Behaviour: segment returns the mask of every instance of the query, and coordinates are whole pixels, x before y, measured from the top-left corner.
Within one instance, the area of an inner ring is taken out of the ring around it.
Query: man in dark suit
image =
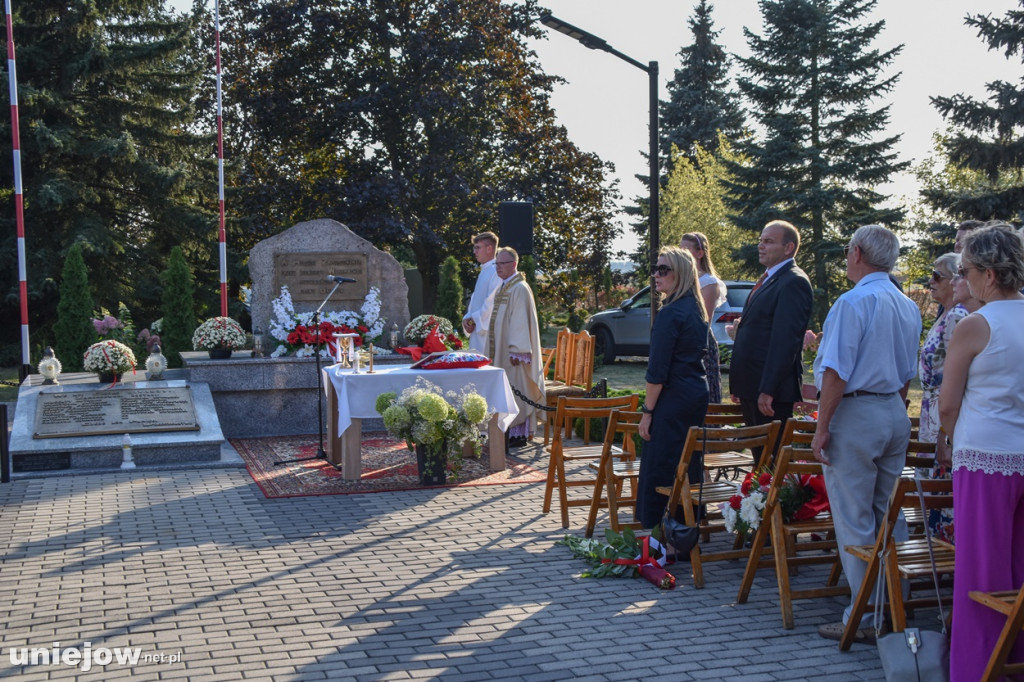
[[[748,298],[741,318],[737,324],[730,369],[730,392],[739,398],[746,425],[754,425],[776,420],[785,421],[792,416],[794,403],[802,399],[803,371],[802,353],[804,336],[812,313],[813,295],[810,279],[793,261],[800,244],[799,231],[786,221],[771,221],[764,227],[758,243],[759,261],[766,269]]]

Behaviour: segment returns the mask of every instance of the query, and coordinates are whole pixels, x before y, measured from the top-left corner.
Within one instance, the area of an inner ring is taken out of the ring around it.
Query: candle
[[[368,373],[374,373],[374,347],[371,342],[369,345],[369,364]]]

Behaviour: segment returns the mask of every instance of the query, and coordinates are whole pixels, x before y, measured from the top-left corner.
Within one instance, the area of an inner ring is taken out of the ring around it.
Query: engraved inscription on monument
[[[293,301],[300,302],[320,303],[335,285],[327,280],[328,274],[353,278],[356,282],[342,284],[335,295],[335,301],[352,301],[361,304],[369,290],[367,259],[366,253],[344,252],[333,253],[300,252],[296,253],[279,253],[274,256],[274,292],[276,297],[282,285],[287,285]]]
[[[35,428],[32,438],[46,438],[148,432],[199,430],[191,392],[188,387],[155,388],[60,392],[41,392],[38,396]]]

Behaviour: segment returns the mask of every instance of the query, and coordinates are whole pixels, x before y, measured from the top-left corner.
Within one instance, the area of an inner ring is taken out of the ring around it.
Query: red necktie
[[[759,277],[751,291],[750,295],[753,295],[763,284],[767,277],[767,271]]]

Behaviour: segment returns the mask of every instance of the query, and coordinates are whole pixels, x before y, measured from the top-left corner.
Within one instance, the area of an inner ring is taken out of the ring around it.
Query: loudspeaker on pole
[[[533,254],[533,240],[534,220],[533,203],[520,201],[504,201],[499,204],[500,246],[507,246],[515,249],[520,256]]]

